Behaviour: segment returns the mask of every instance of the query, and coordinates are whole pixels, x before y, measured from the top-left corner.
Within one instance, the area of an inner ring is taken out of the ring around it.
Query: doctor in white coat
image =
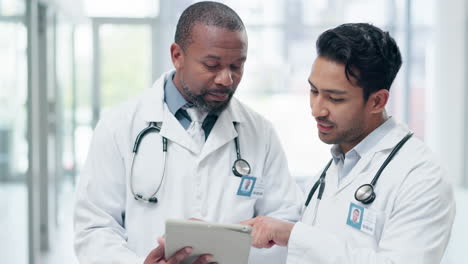
[[[102,118],[96,127],[87,160],[78,185],[75,212],[75,250],[80,263],[173,263],[177,263],[190,252],[190,248],[177,257],[163,256],[161,248],[155,249],[158,245],[157,238],[164,235],[165,219],[181,219],[196,218],[208,221],[227,223],[236,223],[260,215],[267,215],[292,221],[299,220],[302,194],[289,174],[286,159],[278,138],[271,123],[232,97],[241,79],[247,52],[247,36],[242,21],[233,10],[221,3],[199,2],[184,10],[177,26],[175,42],[171,47],[171,57],[176,70],[165,74],[140,96],[113,109]],[[277,250],[253,250],[250,263],[282,263],[286,257],[286,250],[278,247]],[[237,167],[238,173],[248,174],[248,180],[257,184],[249,184],[249,188],[263,187],[245,192],[239,191],[246,176],[235,175],[233,165],[239,159],[246,161]],[[137,135],[152,124],[156,127],[141,137],[135,157],[133,151]],[[207,256],[198,263],[209,262],[211,256]]]
[[[313,65],[309,81],[311,89],[310,98],[312,113],[316,120],[320,139],[327,144],[333,144],[331,161],[307,186],[308,196],[301,221],[292,223],[268,217],[258,217],[243,223],[253,225],[253,246],[264,248],[277,244],[288,247],[287,264],[315,263],[347,263],[354,264],[373,263],[412,263],[431,264],[440,263],[449,239],[455,212],[455,206],[451,188],[446,179],[446,175],[423,142],[416,138],[407,127],[386,114],[385,107],[388,101],[390,87],[401,65],[401,55],[395,42],[388,33],[368,24],[345,24],[322,33],[317,42],[318,56]]]

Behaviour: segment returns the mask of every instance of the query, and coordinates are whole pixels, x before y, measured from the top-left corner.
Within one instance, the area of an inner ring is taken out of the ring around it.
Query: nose
[[[320,95],[315,95],[311,94],[310,100],[310,104],[312,112],[312,116],[316,118],[319,117],[324,117],[328,116],[329,112],[325,104]]]
[[[233,83],[233,78],[231,70],[227,69],[225,69],[218,72],[215,78],[215,83],[224,86],[231,86]]]

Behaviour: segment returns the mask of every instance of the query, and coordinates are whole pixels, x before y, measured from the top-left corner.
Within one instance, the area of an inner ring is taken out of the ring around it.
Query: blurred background
[[[196,1],[179,0],[0,0],[0,263],[76,263],[73,251],[72,217],[74,188],[86,156],[93,128],[103,111],[137,94],[149,86],[162,73],[172,68],[169,53],[178,17],[187,6]],[[468,3],[464,0],[233,0],[223,1],[237,11],[246,24],[249,40],[249,51],[244,76],[237,93],[239,98],[273,122],[279,134],[287,155],[292,175],[300,182],[322,169],[329,157],[329,147],[319,140],[309,106],[309,87],[307,80],[315,55],[315,39],[326,29],[348,22],[368,22],[383,28],[396,38],[403,56],[404,64],[392,88],[388,111],[400,121],[407,122],[416,135],[426,141],[441,161],[454,188],[457,201],[457,215],[451,241],[442,263],[462,263],[467,257],[468,230],[462,223],[468,223],[468,106],[468,65]]]

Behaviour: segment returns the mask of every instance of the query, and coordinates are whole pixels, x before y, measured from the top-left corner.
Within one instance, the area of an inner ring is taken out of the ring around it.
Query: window
[[[159,11],[159,0],[140,0],[136,1],[120,0],[101,0],[97,1],[93,0],[85,0],[85,6],[86,12],[89,16],[94,17],[154,17],[158,15]]]

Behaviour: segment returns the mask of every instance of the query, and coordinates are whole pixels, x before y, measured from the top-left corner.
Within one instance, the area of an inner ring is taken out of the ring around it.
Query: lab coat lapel
[[[219,116],[205,144],[200,157],[200,161],[224,145],[232,141],[234,147],[234,138],[238,136],[238,130],[242,123],[242,119],[240,118],[240,114],[236,111],[238,102],[234,97],[230,104]],[[237,131],[234,125],[234,123],[237,123]]]
[[[201,152],[201,147],[196,145],[195,143],[168,108],[164,101],[164,85],[166,80],[171,75],[173,71],[169,71],[161,76],[154,84],[152,88],[146,90],[143,94],[141,110],[141,114],[144,121],[148,122],[156,122],[161,124],[161,128],[160,135],[165,137],[170,141],[179,145],[197,154]]]
[[[201,149],[201,146],[197,145],[180,123],[170,111],[166,105],[164,105],[164,117],[161,129],[160,134],[165,137],[171,142],[175,143],[183,147],[196,154],[200,153]]]

